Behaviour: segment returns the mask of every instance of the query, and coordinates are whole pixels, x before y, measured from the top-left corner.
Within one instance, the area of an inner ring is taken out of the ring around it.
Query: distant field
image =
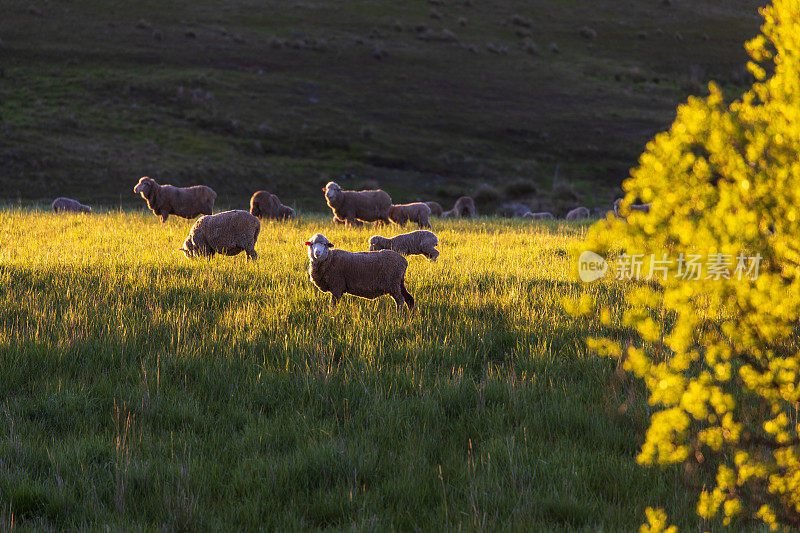
[[[389,298],[370,301],[346,297],[335,311],[307,278],[304,240],[320,230],[339,248],[362,251],[373,229],[348,230],[332,227],[328,218],[303,217],[300,223],[263,225],[255,265],[239,257],[189,261],[178,250],[191,224],[173,217],[163,226],[151,213],[127,212],[59,216],[36,210],[0,210],[0,502],[0,527],[13,523],[22,528],[165,528],[170,530],[335,528],[340,529],[516,529],[532,531],[631,531],[637,529],[647,505],[664,506],[673,522],[692,531],[701,527],[677,470],[641,469],[634,461],[649,411],[638,386],[617,372],[615,362],[586,353],[583,337],[598,330],[594,321],[567,317],[560,300],[590,289],[612,304],[620,289],[602,285],[583,286],[570,279],[568,252],[584,233],[585,226],[562,223],[536,224],[481,218],[470,222],[435,222],[442,254],[437,264],[412,256],[406,282],[418,305],[413,317],[397,315]]]
[[[254,190],[268,189],[296,208],[319,209],[319,187],[334,175],[355,174],[342,184],[352,188],[380,185],[400,202],[435,199],[447,203],[466,192],[475,194],[484,213],[505,202],[525,200],[562,214],[577,204],[608,205],[650,136],[671,124],[676,106],[690,94],[704,93],[708,80],[718,80],[732,96],[748,83],[742,42],[758,33],[757,0],[640,0],[444,1],[438,6],[423,0],[390,3],[365,1],[131,1],[5,0],[0,25],[0,200],[20,200],[23,205],[64,195],[95,204],[134,206],[130,188],[143,174],[177,186],[204,183],[215,188],[228,204],[242,204]]]

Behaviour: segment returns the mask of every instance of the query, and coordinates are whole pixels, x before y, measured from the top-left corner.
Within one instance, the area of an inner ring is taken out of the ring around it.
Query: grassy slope
[[[570,225],[536,225],[490,220],[438,223],[442,256],[437,264],[412,256],[407,283],[419,306],[413,318],[397,317],[388,298],[370,301],[348,297],[331,313],[327,296],[309,284],[302,241],[320,228],[341,249],[363,249],[371,230],[343,230],[316,219],[298,224],[262,226],[258,264],[245,264],[243,257],[190,261],[175,251],[189,228],[186,221],[171,219],[163,227],[154,216],[124,212],[82,216],[8,210],[0,212],[0,236],[7,245],[0,249],[0,479],[0,520],[26,526],[120,525],[170,528],[275,527],[486,528],[514,527],[529,530],[634,530],[648,504],[664,505],[675,522],[691,529],[698,527],[688,495],[675,472],[639,468],[634,461],[648,411],[641,394],[616,375],[614,362],[586,355],[582,339],[597,326],[564,315],[559,301],[587,289],[567,279],[567,250],[584,229]],[[616,297],[607,287],[592,285],[603,300]]]
[[[180,185],[207,183],[220,192],[221,205],[243,205],[254,189],[269,188],[295,207],[319,209],[318,186],[332,176],[353,172],[359,177],[340,180],[350,187],[379,184],[401,201],[423,198],[447,202],[481,182],[495,185],[500,195],[485,194],[483,206],[518,197],[504,185],[519,178],[537,182],[542,206],[561,210],[578,202],[567,193],[552,205],[549,195],[554,170],[589,205],[607,204],[650,136],[670,123],[675,107],[689,92],[702,91],[707,78],[720,79],[733,94],[744,79],[742,42],[757,32],[756,0],[675,0],[668,5],[652,0],[464,2],[450,1],[435,7],[421,0],[391,4],[362,1],[274,2],[239,0],[227,2],[83,2],[7,0],[0,18],[2,77],[0,81],[0,188],[5,199],[48,201],[59,194],[112,205],[135,203],[131,187],[142,174]],[[419,24],[438,34],[444,27],[456,33],[459,43],[420,40]],[[529,31],[541,54],[526,54],[517,31]],[[487,43],[508,47],[508,55],[494,55],[485,50]],[[516,14],[531,19],[529,29],[511,22]],[[597,32],[596,40],[586,39],[579,32],[585,25]],[[389,54],[380,62],[371,56],[376,46]],[[271,47],[274,36],[289,41],[281,48]],[[301,39],[315,47],[292,48]],[[432,7],[443,17],[431,19]],[[549,51],[554,42],[561,53]]]

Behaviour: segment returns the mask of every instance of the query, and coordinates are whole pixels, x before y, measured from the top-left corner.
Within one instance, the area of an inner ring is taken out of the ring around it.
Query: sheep
[[[231,256],[246,252],[247,258],[255,261],[258,256],[255,250],[255,246],[260,230],[260,222],[258,218],[243,210],[233,210],[211,215],[201,216],[194,224],[180,251],[183,251],[187,258],[198,256],[212,257],[216,253]]]
[[[57,213],[62,212],[68,212],[91,213],[93,208],[82,204],[76,200],[64,197],[59,197],[54,200],[51,205],[53,211]]]
[[[534,220],[555,219],[551,212],[540,212],[534,213],[529,211],[523,215],[523,218],[530,218]]]
[[[443,217],[447,217],[468,218],[476,216],[476,211],[474,202],[472,198],[467,196],[463,196],[458,198],[452,210],[443,213]]]
[[[335,218],[344,221],[347,225],[356,226],[362,225],[362,221],[367,222],[380,221],[389,225],[389,211],[392,205],[391,197],[384,190],[343,191],[337,183],[329,182],[324,189],[327,205],[331,208]]]
[[[287,206],[282,205],[277,196],[266,191],[261,190],[253,194],[250,200],[250,213],[258,218],[282,220],[290,220],[295,219],[296,215],[293,209]]]
[[[625,207],[628,212],[628,216],[632,211],[637,211],[645,213],[649,213],[652,203],[648,203],[646,204],[632,204]],[[621,213],[620,205],[623,200],[621,198],[617,198],[613,205],[613,210],[616,216],[620,218],[626,218],[627,215],[623,216]]]
[[[392,205],[389,211],[389,217],[390,221],[403,227],[408,221],[415,222],[421,228],[431,228],[429,220],[431,212],[430,208],[424,203],[416,202],[417,203]]]
[[[170,214],[189,219],[202,214],[211,215],[213,211],[213,205],[218,194],[209,187],[201,185],[185,188],[181,188],[170,185],[160,185],[152,179],[146,176],[141,178],[134,188],[134,193],[139,194],[146,200],[148,207],[155,215],[159,216],[164,224]]]
[[[405,274],[408,264],[407,260],[399,253],[389,250],[353,253],[342,250],[331,250],[333,244],[322,234],[316,233],[305,244],[308,248],[309,262],[309,276],[313,284],[322,291],[331,293],[330,305],[333,309],[344,293],[364,298],[372,299],[388,294],[395,300],[399,313],[404,302],[412,312],[414,308],[414,299],[405,286]]]
[[[578,207],[568,212],[566,216],[566,220],[571,221],[580,220],[584,219],[589,218],[590,214],[589,210],[585,207]]]
[[[432,216],[441,217],[443,213],[443,207],[437,202],[433,201],[423,202],[430,208]]]
[[[386,238],[378,235],[372,236],[369,240],[369,251],[392,250],[406,256],[417,254],[427,257],[430,261],[435,262],[439,255],[439,251],[434,248],[440,243],[437,237],[434,233],[424,230],[418,230],[412,232],[401,234],[391,238]]]

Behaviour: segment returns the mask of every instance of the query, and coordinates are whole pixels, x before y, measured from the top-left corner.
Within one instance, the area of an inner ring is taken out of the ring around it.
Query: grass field
[[[620,294],[606,285],[583,286],[570,279],[568,254],[586,227],[564,223],[534,224],[483,218],[474,221],[434,223],[441,242],[439,262],[410,257],[407,284],[418,305],[413,316],[397,315],[389,297],[371,301],[346,296],[335,311],[308,279],[304,240],[319,230],[341,249],[362,250],[374,230],[333,228],[328,218],[309,216],[290,224],[264,223],[257,247],[259,262],[247,263],[243,257],[189,261],[178,251],[191,223],[173,218],[163,225],[147,212],[120,212],[60,216],[38,210],[7,208],[0,212],[0,523],[27,528],[137,527],[172,530],[325,528],[632,531],[642,522],[646,505],[664,506],[673,522],[690,530],[702,527],[676,470],[641,469],[634,460],[649,414],[639,388],[616,371],[616,362],[587,354],[583,339],[599,327],[591,320],[568,317],[560,300],[591,289],[608,303]]]

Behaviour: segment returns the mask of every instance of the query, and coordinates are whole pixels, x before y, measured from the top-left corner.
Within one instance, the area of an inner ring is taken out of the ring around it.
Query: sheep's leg
[[[161,214],[160,216],[162,224],[163,223],[165,223],[169,215],[167,214]]]
[[[398,288],[397,290],[392,292],[391,295],[394,300],[396,304],[398,314],[399,313],[400,313],[403,305],[404,303],[404,299],[402,293]]]
[[[346,223],[352,227],[359,227],[363,226],[363,223],[357,219],[353,218],[346,218]]]
[[[331,293],[331,298],[330,305],[331,309],[335,308],[337,304],[339,299],[341,298],[341,294]]]
[[[382,225],[386,225],[387,226],[391,225],[391,222],[387,215],[386,217],[384,217],[380,218],[378,222],[382,223]]]
[[[404,299],[409,308],[409,312],[413,312],[415,303],[413,297],[407,290],[404,283],[404,280],[401,280],[400,287],[401,292]]]
[[[249,260],[256,261],[258,257],[258,255],[254,248],[253,248],[249,250],[246,250],[247,259]]]
[[[426,255],[430,261],[435,262],[437,259],[439,255],[439,251],[434,249]]]

